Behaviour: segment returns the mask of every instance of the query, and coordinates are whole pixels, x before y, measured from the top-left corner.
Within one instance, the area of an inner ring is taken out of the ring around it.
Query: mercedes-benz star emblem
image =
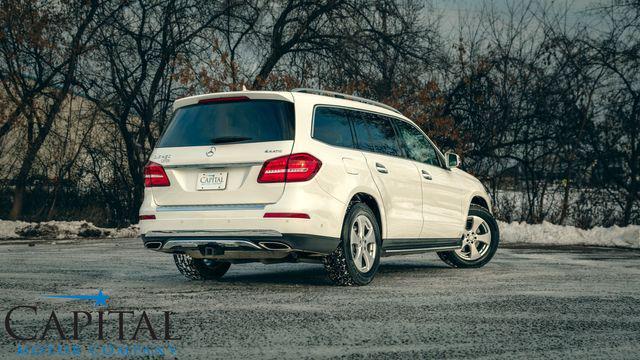
[[[212,157],[215,154],[216,148],[212,146],[206,153],[207,158],[208,157]]]

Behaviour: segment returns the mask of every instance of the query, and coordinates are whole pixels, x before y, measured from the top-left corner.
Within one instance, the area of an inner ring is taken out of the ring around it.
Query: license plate
[[[208,172],[206,173],[200,173],[197,179],[196,190],[222,190],[226,188],[227,176],[227,172]]]

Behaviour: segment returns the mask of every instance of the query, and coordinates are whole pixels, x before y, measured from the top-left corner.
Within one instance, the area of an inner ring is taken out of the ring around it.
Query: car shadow
[[[385,264],[386,263],[382,263],[379,269],[379,272],[377,276],[386,274],[390,274],[406,272],[417,272],[432,273],[452,269],[445,264],[428,263],[416,262],[407,262],[397,261],[397,262]]]
[[[261,284],[284,285],[299,285],[322,286],[332,286],[331,282],[326,276],[324,269],[321,265],[305,267],[306,268],[279,268],[278,264],[273,265],[265,265],[264,270],[258,272],[252,271],[253,272],[232,273],[231,271],[218,281],[221,283],[231,284],[235,283],[246,284]]]
[[[290,265],[285,268],[279,267],[277,263],[276,265],[266,265],[264,270],[247,272],[235,273],[231,271],[220,280],[219,283],[228,284],[242,284],[246,285],[253,284],[292,285],[321,286],[335,286],[328,278],[322,265],[313,265],[302,268],[291,268],[295,266]],[[378,280],[404,273],[421,273],[425,276],[444,271],[451,269],[443,264],[416,262],[415,261],[407,262],[396,261],[392,263],[386,263],[383,261],[376,276]]]

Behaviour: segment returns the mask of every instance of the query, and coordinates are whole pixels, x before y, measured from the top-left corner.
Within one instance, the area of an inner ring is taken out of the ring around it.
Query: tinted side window
[[[357,139],[358,148],[368,151],[383,154],[397,156],[401,155],[394,129],[389,119],[383,116],[371,113],[352,111],[353,117],[354,127]]]
[[[346,147],[353,147],[354,144],[350,124],[345,110],[341,109],[325,107],[317,107],[315,113],[313,127],[313,138],[324,142],[328,144]]]
[[[405,146],[409,158],[416,161],[436,166],[440,166],[440,162],[436,153],[436,151],[426,137],[415,127],[403,121],[395,120],[398,128],[400,137]]]

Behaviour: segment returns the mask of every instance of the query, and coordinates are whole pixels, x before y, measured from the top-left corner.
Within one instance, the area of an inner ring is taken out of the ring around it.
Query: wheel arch
[[[384,209],[380,200],[376,196],[371,194],[371,192],[367,191],[354,191],[349,200],[346,208],[344,212],[345,218],[347,211],[352,203],[356,202],[360,202],[366,204],[372,211],[376,217],[379,225],[382,238],[383,238],[386,230],[386,226]]]
[[[482,207],[486,209],[492,214],[492,210],[491,201],[487,194],[484,194],[480,192],[474,192],[469,196],[469,200],[466,203],[466,208],[465,217],[471,205],[477,205]]]
[[[471,199],[470,204],[473,204],[481,206],[487,209],[490,209],[490,207],[488,203],[483,197],[479,196],[475,196]]]

